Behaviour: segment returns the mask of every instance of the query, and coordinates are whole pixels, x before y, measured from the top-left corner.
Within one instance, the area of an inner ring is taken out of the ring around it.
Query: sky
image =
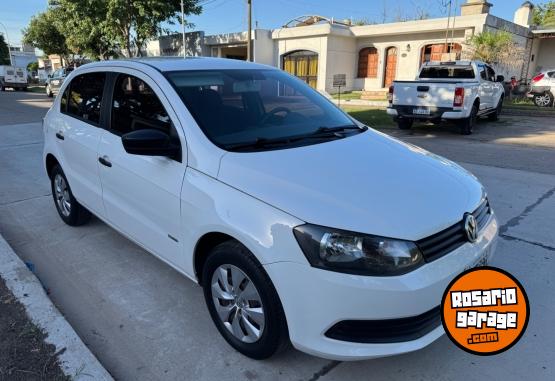
[[[317,14],[338,19],[349,19],[382,22],[384,8],[388,9],[385,16],[390,23],[397,16],[412,16],[420,12],[426,12],[432,17],[446,17],[447,11],[442,5],[450,0],[252,0],[253,6],[253,23],[257,22],[259,28],[271,29],[282,26],[290,20],[298,16],[310,14]],[[199,0],[205,4],[201,15],[188,17],[188,21],[194,24],[194,28],[187,30],[203,30],[206,34],[229,33],[246,29],[247,23],[246,0]],[[0,33],[5,34],[4,26],[6,27],[11,44],[19,45],[22,39],[21,30],[26,26],[33,15],[46,9],[47,0],[0,0]],[[515,10],[522,4],[523,0],[488,0],[494,4],[491,13],[495,15],[512,21]],[[180,30],[178,24],[168,27],[176,31]],[[466,0],[453,0],[453,3],[462,3]]]

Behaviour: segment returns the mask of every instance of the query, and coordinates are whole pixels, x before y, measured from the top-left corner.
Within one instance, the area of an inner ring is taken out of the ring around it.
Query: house
[[[532,26],[533,4],[526,1],[516,11],[512,22],[489,14],[493,5],[485,0],[468,0],[461,6],[459,15],[452,17],[369,25],[352,25],[348,20],[340,21],[316,15],[299,17],[280,28],[269,30],[255,29],[253,36],[254,61],[275,66],[294,74],[319,91],[336,92],[333,86],[333,77],[337,74],[345,74],[346,86],[343,90],[364,90],[367,97],[382,96],[394,79],[405,80],[414,79],[421,64],[426,61],[468,58],[464,43],[473,35],[485,31],[507,30],[520,48],[512,65],[497,68],[498,72],[506,77],[529,78],[544,67],[555,67],[555,30],[537,30]],[[186,48],[194,55],[246,59],[247,32],[202,36],[193,42],[197,45]],[[180,34],[167,37],[173,41],[181,40]],[[157,51],[164,56],[164,51]]]

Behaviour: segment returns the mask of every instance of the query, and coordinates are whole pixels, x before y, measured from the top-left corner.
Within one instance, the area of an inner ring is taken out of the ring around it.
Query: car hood
[[[484,190],[475,177],[457,164],[412,145],[404,143],[373,130],[342,139],[303,147],[252,153],[227,153],[222,157],[218,179],[223,182],[309,223],[370,234],[409,240],[418,240],[442,230],[462,220],[464,213],[474,211],[484,196]]]

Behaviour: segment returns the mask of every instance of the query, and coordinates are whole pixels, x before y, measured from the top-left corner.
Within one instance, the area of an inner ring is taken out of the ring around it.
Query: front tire
[[[477,120],[478,108],[478,107],[475,103],[472,107],[471,112],[469,117],[461,120],[459,123],[460,133],[463,135],[468,135],[472,134],[474,126]]]
[[[538,107],[549,107],[553,105],[554,98],[552,93],[547,91],[548,92],[546,92],[542,94],[535,94],[533,100],[534,100],[534,104]]]
[[[254,359],[266,359],[286,347],[289,340],[286,319],[277,293],[269,277],[250,251],[237,241],[227,241],[215,247],[210,253],[203,268],[202,278],[205,300],[212,318],[219,332],[230,345],[244,355]]]
[[[412,128],[414,121],[413,119],[406,119],[402,118],[397,120],[397,124],[399,129],[404,130],[408,130]]]
[[[65,174],[59,165],[56,165],[50,173],[52,193],[55,205],[59,215],[65,223],[71,226],[79,226],[88,222],[91,217],[91,213],[78,202],[73,195]]]

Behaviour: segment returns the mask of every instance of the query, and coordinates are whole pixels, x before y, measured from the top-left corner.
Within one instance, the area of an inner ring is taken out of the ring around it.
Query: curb
[[[113,381],[112,377],[85,345],[73,329],[47,296],[40,282],[8,244],[0,234],[0,275],[19,302],[23,304],[30,319],[47,334],[45,341],[55,346],[57,351],[67,349],[59,355],[60,366],[65,374],[75,380],[85,379],[106,381]]]

